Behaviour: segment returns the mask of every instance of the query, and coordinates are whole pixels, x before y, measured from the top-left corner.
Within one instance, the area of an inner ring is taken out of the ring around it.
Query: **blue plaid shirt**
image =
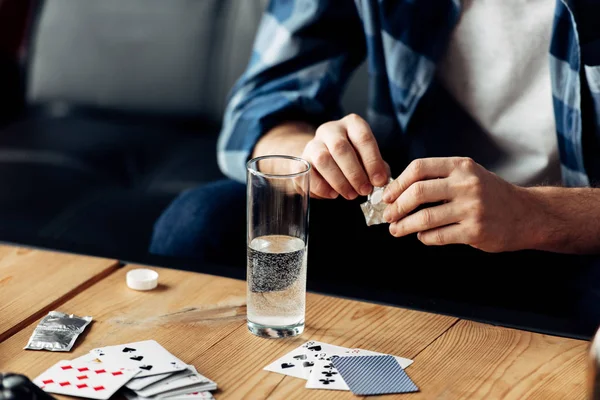
[[[248,66],[231,91],[218,143],[218,164],[226,176],[245,183],[245,165],[259,137],[277,124],[291,120],[305,120],[316,124],[343,117],[340,100],[345,85],[351,74],[366,58],[369,72],[369,103],[366,117],[378,141],[386,136],[406,134],[417,107],[434,80],[436,64],[440,59],[461,12],[460,0],[272,0],[262,19]],[[600,54],[600,0],[557,0],[549,55],[554,111],[564,186],[587,186],[599,179],[596,149],[600,128]],[[439,135],[440,143],[452,140],[451,135]]]

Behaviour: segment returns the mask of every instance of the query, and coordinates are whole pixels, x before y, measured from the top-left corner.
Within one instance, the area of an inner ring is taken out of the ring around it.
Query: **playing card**
[[[356,348],[352,349],[349,349],[347,353],[345,354],[352,355],[385,355],[387,354]],[[409,366],[413,363],[413,360],[397,356],[393,356],[398,362],[403,369],[407,368]]]
[[[316,361],[310,373],[307,381],[306,388],[313,389],[347,390],[349,390],[349,388],[337,371],[332,362],[322,361]],[[365,355],[386,355],[384,354],[362,349],[355,348],[345,350],[344,355],[352,356]],[[394,356],[402,368],[405,368],[412,364],[413,361],[402,357]]]
[[[306,383],[305,387],[311,389],[347,390],[349,390],[349,388],[331,361],[323,360],[317,360],[314,365]]]
[[[160,374],[138,378],[134,378],[125,385],[128,388],[132,390],[140,390],[152,384],[160,381],[168,377],[172,376],[176,374],[180,374],[185,373],[186,370],[182,370],[174,373],[169,372],[169,373]]]
[[[128,381],[134,376],[139,373],[139,369],[135,368],[126,368],[119,364],[111,363],[103,363],[100,365],[93,363],[69,360],[61,360],[32,381],[43,390],[50,393],[94,399],[108,399]]]
[[[183,395],[178,395],[166,397],[165,396],[164,400],[193,400],[197,399],[210,400],[214,400],[214,397],[211,392],[206,391],[203,391],[199,392],[195,392]]]
[[[215,382],[209,381],[177,389],[164,392],[152,397],[153,400],[165,400],[170,399],[173,397],[197,392],[212,391],[217,389],[217,386]]]
[[[88,352],[81,356],[73,359],[70,361],[75,362],[86,362],[100,364],[103,362],[96,355]]]
[[[215,399],[211,392],[207,391],[196,391],[198,392],[187,393],[189,394],[176,395],[162,398],[164,400],[213,400]],[[128,391],[122,394],[129,400],[147,400],[137,395],[132,391]]]
[[[197,372],[195,368],[191,367],[182,372],[171,376],[152,384],[140,390],[135,391],[138,396],[145,397],[151,397],[162,393],[189,386],[202,383],[208,383],[211,381]]]
[[[419,390],[394,357],[389,355],[358,355],[354,356],[333,356],[332,363],[352,392],[356,395],[373,395],[395,393],[404,393],[415,392]]]
[[[315,361],[320,360],[328,361],[332,355],[342,355],[348,348],[337,346],[315,341],[308,341],[265,367],[264,370],[283,374],[303,379],[308,379],[310,373]]]
[[[158,343],[153,340],[137,342],[94,349],[90,352],[95,355],[103,362],[116,362],[121,364],[128,368],[136,368],[141,371],[136,377],[142,377],[180,371],[186,369],[187,365],[170,353]]]

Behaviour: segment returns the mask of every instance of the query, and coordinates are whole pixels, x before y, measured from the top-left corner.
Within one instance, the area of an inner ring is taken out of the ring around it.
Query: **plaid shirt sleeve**
[[[341,96],[346,83],[352,72],[365,59],[365,36],[362,23],[353,0],[271,0],[262,17],[254,43],[251,58],[245,71],[235,84],[230,92],[217,147],[219,167],[226,176],[242,183],[246,183],[246,164],[256,143],[263,134],[280,123],[295,120],[302,120],[316,125],[342,116]]]

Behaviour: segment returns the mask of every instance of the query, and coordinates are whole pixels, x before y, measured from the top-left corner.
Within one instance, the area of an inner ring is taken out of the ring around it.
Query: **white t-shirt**
[[[441,82],[462,107],[467,111],[505,156],[488,168],[510,182],[521,185],[550,184],[560,184],[560,166],[557,145],[549,68],[549,49],[555,5],[555,0],[463,0],[463,13],[450,41],[447,51],[438,68],[438,74]]]

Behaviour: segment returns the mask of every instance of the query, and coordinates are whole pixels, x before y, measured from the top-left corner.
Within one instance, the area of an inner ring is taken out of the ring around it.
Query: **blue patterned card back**
[[[352,392],[357,395],[371,395],[395,393],[406,393],[420,391],[414,383],[402,368],[394,357],[390,355],[366,355],[364,356],[337,356],[332,358],[332,362]]]

